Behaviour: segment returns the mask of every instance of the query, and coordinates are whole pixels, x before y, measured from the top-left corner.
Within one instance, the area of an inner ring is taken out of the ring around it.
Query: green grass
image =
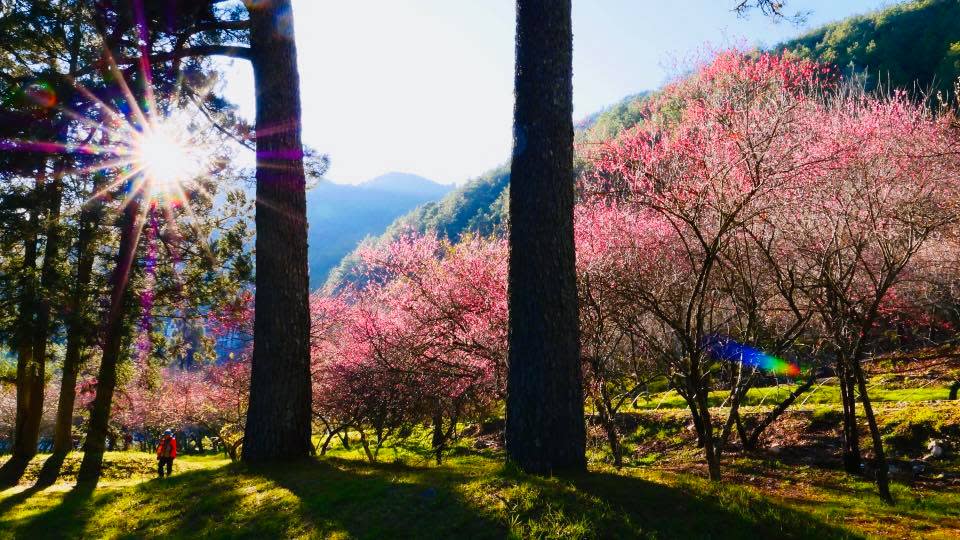
[[[327,457],[281,466],[249,467],[213,457],[177,459],[181,472],[166,480],[107,480],[93,492],[62,483],[39,492],[25,486],[0,492],[0,538],[65,538],[88,537],[121,538],[179,537],[242,538],[305,537],[354,538],[635,538],[858,538],[877,534],[903,536],[918,531],[960,533],[960,493],[918,493],[900,485],[894,488],[901,505],[891,509],[881,504],[869,483],[850,480],[840,473],[740,459],[728,465],[729,484],[713,484],[693,475],[638,468],[616,471],[599,465],[589,473],[546,478],[531,477],[501,464],[499,456],[467,455],[465,450],[442,466],[430,465],[413,450],[400,450],[398,462],[370,464],[358,459]],[[131,454],[110,459],[135,459],[143,455]]]
[[[136,452],[106,454],[104,480],[96,490],[73,488],[80,455],[67,456],[61,483],[41,491],[29,487],[45,456],[37,457],[28,469],[24,486],[0,492],[0,538],[145,538],[162,537],[259,538],[298,537],[315,538],[759,538],[960,537],[960,491],[929,485],[893,485],[897,507],[882,504],[870,483],[835,470],[731,454],[725,457],[723,485],[703,480],[702,459],[690,439],[686,410],[678,408],[658,412],[640,411],[635,414],[636,427],[622,438],[626,449],[646,448],[626,461],[633,466],[618,471],[610,467],[604,440],[594,441],[590,447],[591,473],[544,478],[529,476],[504,465],[501,452],[471,449],[472,439],[464,438],[448,452],[443,466],[436,466],[430,450],[430,430],[418,429],[408,438],[381,449],[378,463],[369,464],[356,436],[349,450],[335,443],[325,457],[271,467],[248,467],[217,456],[183,456],[176,461],[174,478],[155,480],[155,456]],[[893,447],[920,449],[931,436],[956,438],[960,410],[952,405],[914,402],[905,406],[889,404],[877,410],[886,441]],[[835,405],[828,403],[803,407],[810,425],[834,426],[839,420]],[[960,467],[939,463],[940,470],[960,473]]]
[[[949,387],[941,385],[935,386],[903,388],[889,387],[878,384],[869,389],[869,394],[872,401],[877,403],[892,402],[909,402],[946,400],[949,396]],[[787,397],[798,385],[783,384],[778,386],[750,389],[742,402],[743,406],[773,406]],[[687,408],[687,403],[674,390],[649,395],[648,399],[641,399],[636,402],[637,409],[647,410],[658,409]],[[798,403],[817,405],[840,403],[839,386],[826,384],[812,389],[798,398]],[[729,396],[728,390],[710,392],[709,404],[714,407],[722,405]]]
[[[62,484],[42,491],[15,489],[0,494],[0,536],[24,538],[75,537],[296,537],[373,538],[396,537],[439,538],[447,537],[472,538],[534,537],[541,538],[638,537],[735,538],[753,536],[817,537],[828,538],[856,536],[848,531],[736,487],[713,486],[703,481],[677,477],[673,483],[639,474],[617,474],[609,470],[547,479],[532,477],[502,466],[497,459],[464,455],[441,467],[367,463],[339,458],[318,459],[285,466],[250,468],[213,459],[191,464],[190,470],[165,480],[107,482],[95,491],[72,489]]]

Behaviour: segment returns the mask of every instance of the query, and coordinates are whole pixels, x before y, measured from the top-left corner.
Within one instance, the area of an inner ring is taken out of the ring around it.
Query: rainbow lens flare
[[[801,371],[798,365],[766,353],[748,345],[740,343],[727,336],[710,336],[706,341],[706,347],[710,355],[717,360],[729,362],[742,361],[744,365],[755,367],[774,374],[790,377],[796,377],[800,375]]]

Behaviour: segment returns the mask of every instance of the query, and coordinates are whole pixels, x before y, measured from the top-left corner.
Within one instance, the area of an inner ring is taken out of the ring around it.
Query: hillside
[[[934,86],[947,90],[960,74],[960,0],[917,0],[897,5],[871,14],[853,17],[827,25],[773,48],[836,65],[846,72],[867,73],[867,84],[874,87],[879,80],[888,81],[893,87],[910,88],[916,83],[922,90]],[[506,220],[506,188],[509,183],[509,165],[504,165],[466,183],[440,200],[409,213],[394,221],[378,239],[392,238],[400,231],[412,230],[420,232],[433,229],[454,240],[467,231],[489,233]],[[639,105],[651,93],[643,92],[628,97],[600,112],[590,115],[576,124],[577,143],[609,139],[640,121]],[[327,286],[337,287],[354,261],[349,254],[330,275]]]
[[[428,199],[439,199],[451,191],[452,186],[438,183],[418,175],[406,173],[392,172],[376,177],[357,186],[369,192],[376,191],[386,192],[397,195],[406,195]]]
[[[916,84],[920,90],[935,89],[949,92],[960,75],[960,0],[914,0],[873,13],[854,17],[822,27],[807,34],[779,45],[775,50],[792,52],[801,56],[833,64],[848,73],[853,72],[865,74],[868,88],[875,88],[878,84],[910,89]]]
[[[308,233],[311,287],[317,287],[326,280],[328,272],[366,237],[382,233],[396,218],[427,202],[440,199],[451,190],[452,186],[440,184],[419,176],[401,173],[389,173],[358,185],[339,184],[323,179],[307,193]]]
[[[393,238],[402,232],[413,231],[421,233],[431,230],[435,230],[442,235],[457,240],[465,231],[473,231],[485,234],[497,231],[502,224],[506,211],[506,194],[505,189],[509,182],[509,167],[504,165],[468,182],[449,193],[441,199],[423,205],[395,220],[388,220],[380,230],[386,232],[368,241],[376,241],[383,238]],[[350,252],[330,273],[326,285],[335,287],[341,283],[356,261],[354,254]]]

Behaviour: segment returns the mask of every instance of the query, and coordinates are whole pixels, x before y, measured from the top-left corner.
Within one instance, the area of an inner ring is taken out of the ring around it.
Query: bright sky
[[[513,97],[514,0],[293,0],[302,89],[305,143],[331,156],[330,180],[356,184],[389,171],[413,172],[443,183],[460,183],[506,161],[510,153]],[[573,0],[575,115],[578,119],[639,91],[656,88],[680,70],[697,51],[731,45],[768,46],[834,20],[888,6],[891,0],[790,0],[791,9],[813,12],[804,26],[772,22],[757,13],[744,20],[729,11],[735,0]],[[253,119],[252,73],[247,62],[235,61],[228,70],[226,96],[240,105],[243,115]]]

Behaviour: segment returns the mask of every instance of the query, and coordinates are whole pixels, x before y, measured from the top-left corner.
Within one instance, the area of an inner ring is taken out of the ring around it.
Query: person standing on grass
[[[172,430],[168,429],[164,431],[157,449],[158,469],[158,474],[160,478],[164,478],[164,467],[166,467],[166,477],[172,475],[172,465],[177,453],[177,444],[174,436]]]

